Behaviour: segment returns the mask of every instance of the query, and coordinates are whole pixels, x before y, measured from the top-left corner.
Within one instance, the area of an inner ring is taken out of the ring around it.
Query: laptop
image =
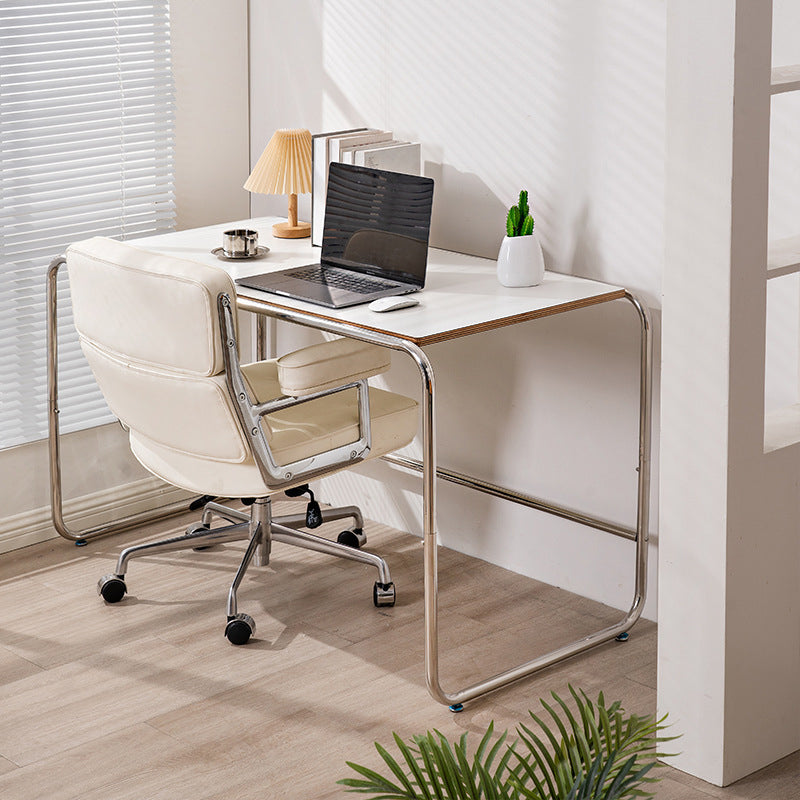
[[[334,162],[329,167],[324,227],[320,262],[237,279],[236,284],[333,308],[339,308],[371,302],[378,298],[410,293],[423,289],[425,281],[434,180],[424,177]]]

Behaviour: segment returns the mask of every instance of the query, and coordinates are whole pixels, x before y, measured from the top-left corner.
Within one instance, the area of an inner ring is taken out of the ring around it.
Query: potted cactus
[[[522,190],[519,195],[519,202],[508,210],[506,222],[506,234],[503,240],[497,260],[498,279],[504,287],[518,287],[535,286],[542,282],[544,275],[544,262],[541,246],[534,232],[534,221],[528,205],[528,191]]]

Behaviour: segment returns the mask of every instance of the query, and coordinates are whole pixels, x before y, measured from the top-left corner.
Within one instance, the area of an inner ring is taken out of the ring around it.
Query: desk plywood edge
[[[447,341],[469,335],[489,331],[586,307],[625,298],[626,289],[615,289],[603,294],[566,302],[561,304],[508,316],[477,324],[454,329],[415,339],[404,337],[418,345],[423,346]]]
[[[241,309],[257,313],[269,313],[269,309],[289,312],[295,314],[299,313],[312,319],[346,325],[355,328],[401,339],[422,347],[455,339],[474,334],[502,328],[524,322],[625,298],[626,290],[622,288],[614,288],[604,293],[566,302],[541,309],[527,311],[488,321],[442,331],[422,336],[413,336],[363,324],[318,312],[301,311],[295,307],[242,295],[237,296],[237,303]]]

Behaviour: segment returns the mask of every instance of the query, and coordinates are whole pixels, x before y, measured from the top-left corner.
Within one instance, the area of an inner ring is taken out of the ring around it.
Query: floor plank
[[[233,647],[223,638],[226,593],[245,545],[238,542],[203,552],[168,553],[132,561],[128,573],[129,594],[121,604],[106,606],[95,593],[97,577],[112,571],[118,552],[126,543],[177,534],[190,520],[185,517],[90,543],[81,549],[57,539],[0,557],[0,798],[70,800],[209,798],[327,800],[349,796],[335,782],[349,774],[346,759],[379,766],[374,740],[390,745],[392,730],[405,738],[435,728],[454,739],[468,731],[474,743],[491,720],[499,731],[525,723],[552,691],[566,697],[569,684],[622,701],[629,711],[652,714],[655,705],[656,625],[640,621],[627,643],[609,643],[470,704],[459,714],[452,714],[428,696],[423,675],[422,552],[419,539],[369,523],[370,546],[389,560],[399,597],[395,608],[374,609],[371,602],[374,569],[275,544],[270,565],[250,571],[239,592],[239,608],[256,618],[257,634],[247,647]],[[619,619],[621,612],[462,555],[443,550],[441,578],[442,683],[449,689],[532,657]],[[657,797],[669,800],[716,798],[800,800],[800,754],[795,754],[724,790],[663,766]],[[281,502],[276,513],[292,513],[303,505]],[[342,526],[336,522],[320,531],[333,538]]]

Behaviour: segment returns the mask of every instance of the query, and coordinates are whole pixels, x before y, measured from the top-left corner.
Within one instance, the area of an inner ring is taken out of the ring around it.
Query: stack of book
[[[312,183],[312,210],[311,233],[312,245],[321,246],[323,234],[328,171],[328,165],[333,161],[410,174],[420,175],[420,144],[395,140],[392,132],[369,128],[358,128],[348,130],[319,133],[312,136],[312,156],[313,160]]]

